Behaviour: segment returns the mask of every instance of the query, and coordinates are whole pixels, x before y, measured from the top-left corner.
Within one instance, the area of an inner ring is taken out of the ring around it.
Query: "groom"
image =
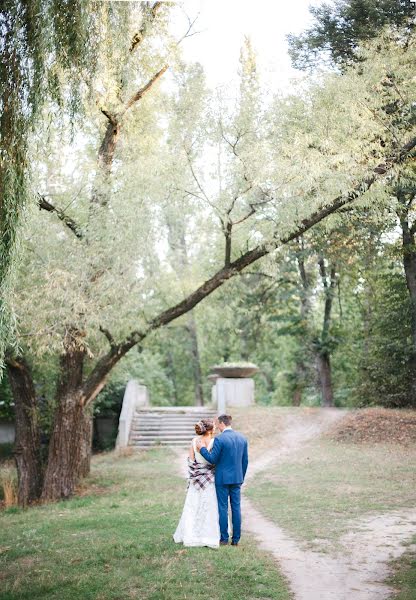
[[[228,528],[228,498],[230,498],[233,530],[232,545],[237,546],[241,535],[241,517],[240,496],[241,486],[244,480],[248,464],[248,444],[246,438],[241,434],[233,430],[231,426],[232,416],[223,414],[217,418],[217,427],[221,430],[221,435],[216,437],[211,452],[204,447],[202,440],[198,440],[196,447],[205,459],[216,466],[215,473],[215,482],[219,513],[220,535],[220,545],[227,545],[229,537]]]

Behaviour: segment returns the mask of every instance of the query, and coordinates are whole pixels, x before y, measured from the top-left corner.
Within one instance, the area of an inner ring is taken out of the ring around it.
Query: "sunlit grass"
[[[172,461],[168,451],[156,450],[119,458],[112,452],[94,459],[93,472],[88,481],[93,493],[83,490],[84,494],[69,501],[22,510],[14,507],[0,512],[0,596],[2,600],[48,599],[71,600],[98,600],[136,598],[142,600],[173,600],[193,598],[198,594],[221,600],[268,598],[282,600],[290,598],[286,586],[275,565],[266,555],[256,549],[254,543],[246,539],[238,548],[222,547],[218,551],[204,548],[187,549],[173,543],[172,536],[180,516],[185,490],[184,482],[172,470]]]

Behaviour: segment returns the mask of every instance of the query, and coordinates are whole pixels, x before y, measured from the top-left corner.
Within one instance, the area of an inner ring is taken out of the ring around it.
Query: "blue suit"
[[[232,542],[237,544],[241,535],[241,485],[244,480],[248,464],[248,444],[246,438],[241,434],[231,429],[225,429],[221,435],[215,438],[212,450],[208,451],[205,447],[200,449],[201,455],[209,462],[216,465],[215,474],[215,482],[218,504],[221,541],[228,542],[228,498],[230,498],[233,530]]]

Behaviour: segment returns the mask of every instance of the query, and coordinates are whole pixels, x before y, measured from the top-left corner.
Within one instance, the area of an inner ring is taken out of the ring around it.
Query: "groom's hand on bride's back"
[[[205,443],[203,439],[197,439],[196,443],[196,447],[198,451],[203,447],[206,447]]]

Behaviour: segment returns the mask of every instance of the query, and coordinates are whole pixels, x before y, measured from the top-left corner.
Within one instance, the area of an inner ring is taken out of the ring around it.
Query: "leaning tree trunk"
[[[334,403],[332,381],[331,372],[330,357],[328,353],[324,352],[322,353],[318,353],[316,358],[317,366],[320,382],[322,397],[322,405],[325,407],[333,407]]]
[[[78,331],[74,329],[67,331],[64,343],[64,351],[60,361],[60,374],[57,389],[57,405],[49,446],[48,462],[43,487],[42,500],[56,500],[69,497],[73,494],[80,475],[80,468],[85,450],[85,420],[83,398],[81,391],[83,367],[85,353],[85,349]]]
[[[35,390],[30,368],[24,358],[10,359],[7,362],[8,375],[12,390],[15,405],[16,427],[15,447],[14,452],[18,475],[18,501],[20,506],[25,506],[39,498],[42,490],[42,469],[40,435]]]

